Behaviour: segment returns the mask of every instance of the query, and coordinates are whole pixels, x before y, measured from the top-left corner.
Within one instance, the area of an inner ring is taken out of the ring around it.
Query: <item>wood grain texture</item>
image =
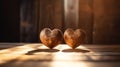
[[[89,0],[65,0],[64,2],[64,6],[65,10],[63,11],[65,11],[64,16],[65,14],[65,18],[64,22],[65,20],[64,27],[65,29],[69,28],[76,29],[80,28],[85,30],[87,35],[87,38],[86,43],[92,43],[92,38],[93,24],[93,4],[92,0],[88,1]]]
[[[44,46],[43,44],[39,43],[0,43],[0,48],[3,48],[4,46],[4,49],[0,50],[0,67],[32,67],[34,66],[39,67],[43,66],[46,67],[65,67],[67,66],[72,67],[76,66],[74,67],[111,67],[116,66],[114,67],[119,67],[120,63],[120,45],[114,45],[116,44],[110,45],[102,45],[104,44],[98,45],[97,44],[91,45],[92,44],[87,45],[84,44],[80,46],[76,49],[70,49],[66,44],[62,44],[58,46],[54,49],[50,49]],[[9,48],[8,46],[9,44]],[[104,50],[105,49],[107,50]],[[118,50],[115,50],[116,49]]]
[[[117,3],[120,2],[120,1],[114,0],[108,1],[110,0],[94,0],[94,30],[93,39],[93,43],[97,43],[101,44],[99,43],[113,44],[113,43],[115,44],[120,43],[120,27],[119,29],[120,21],[120,17],[119,19],[120,14],[120,10],[119,7],[120,9],[120,4]]]
[[[90,43],[99,44],[112,44],[114,43],[119,44],[120,42],[120,21],[120,17],[119,19],[120,13],[120,9],[119,1],[115,0],[96,0],[58,0],[25,0],[24,5],[21,6],[23,10],[24,11],[20,11],[23,13],[22,16],[21,20],[23,25],[21,25],[22,29],[22,37],[21,39],[26,42],[39,42],[38,34],[39,34],[42,29],[47,27],[52,29],[57,28],[61,29],[64,32],[66,28],[71,28],[75,29],[80,28],[86,31],[87,37],[86,43],[92,44]]]
[[[39,10],[39,0],[33,0],[35,1],[31,0],[22,0],[21,3],[21,8],[20,6],[21,10],[20,14],[21,16],[21,24],[20,22],[21,27],[20,32],[21,30],[21,37],[20,35],[21,39],[20,37],[21,41],[22,42],[34,42],[38,41],[38,27],[39,19],[38,21],[39,15],[38,16]]]
[[[65,20],[64,27],[66,29],[68,28],[77,29],[78,27],[79,20],[78,22],[79,16],[79,0],[64,0],[64,14],[65,18],[64,22]]]
[[[63,4],[62,0],[40,0],[40,14],[39,14],[40,16],[39,20],[40,18],[39,25],[39,31],[40,31],[44,28],[51,28],[52,29],[57,28],[62,29],[63,17],[62,19],[63,15],[62,17],[63,13],[63,9],[62,4]]]
[[[93,13],[93,0],[79,0],[79,25],[78,23],[79,27],[80,28],[81,28],[85,30],[86,31],[87,39],[86,43],[90,43],[88,44],[92,43],[93,37],[92,38],[93,34],[93,19],[94,21],[93,16],[94,16]]]

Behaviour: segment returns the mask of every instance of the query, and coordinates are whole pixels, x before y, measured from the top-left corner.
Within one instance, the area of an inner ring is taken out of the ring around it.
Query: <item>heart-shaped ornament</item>
[[[67,44],[73,49],[74,49],[83,43],[86,37],[85,31],[81,29],[78,29],[74,30],[70,28],[69,28],[65,30],[64,35],[64,39],[66,43]]]
[[[51,49],[55,47],[62,42],[63,38],[63,35],[61,30],[59,29],[54,29],[52,30],[48,28],[44,28],[40,33],[40,39],[43,44]]]

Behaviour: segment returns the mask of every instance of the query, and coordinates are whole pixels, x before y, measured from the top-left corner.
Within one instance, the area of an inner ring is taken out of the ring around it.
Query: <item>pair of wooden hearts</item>
[[[63,38],[66,43],[67,44],[73,49],[74,49],[80,45],[80,44],[84,42],[86,35],[85,36],[85,31],[84,31],[80,29],[72,30],[74,29],[69,28],[65,30],[64,35],[60,29],[54,29],[52,30],[48,28],[44,28],[40,33],[40,39],[43,44],[51,49],[55,47],[60,44],[63,40]]]

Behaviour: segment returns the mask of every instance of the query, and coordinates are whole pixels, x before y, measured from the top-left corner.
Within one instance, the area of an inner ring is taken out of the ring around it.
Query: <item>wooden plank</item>
[[[84,56],[88,55],[86,56],[91,56],[95,57],[98,56],[102,58],[102,57],[111,55],[116,56],[117,59],[117,54],[119,58],[120,52],[119,54],[120,50],[120,46],[116,45],[112,46],[114,45],[109,46],[105,45],[104,46],[92,45],[93,46],[87,45],[82,45],[76,48],[77,49],[72,49],[66,44],[61,44],[54,48],[55,49],[50,49],[42,44],[36,43],[31,44],[33,43],[1,43],[0,46],[0,48],[3,47],[2,45],[4,45],[5,48],[5,46],[8,48],[7,49],[0,50],[0,56],[4,58],[1,58],[0,60],[2,61],[6,61],[11,60],[18,59],[22,61],[29,60],[50,60],[51,57],[45,58],[45,56],[52,55],[53,58],[54,56],[54,60],[77,60],[75,61],[80,60],[91,60],[86,58],[87,57],[82,58],[80,58]],[[104,60],[105,58],[101,59],[97,58],[99,59],[96,58],[96,60]],[[75,58],[71,58],[71,57],[75,56],[77,57]],[[12,55],[16,55],[14,56],[11,58]],[[99,50],[94,50],[94,49],[98,49]],[[9,55],[9,57],[5,57],[7,56]],[[107,59],[107,58],[105,59],[109,60],[111,59]],[[7,45],[4,44],[8,44],[8,46]],[[100,51],[101,49],[102,51],[102,52]],[[117,50],[114,49],[119,49]],[[32,57],[37,57],[35,58]],[[9,46],[11,45],[11,47]],[[7,47],[9,47],[11,48],[9,48]],[[105,49],[107,50],[104,50]]]
[[[62,0],[40,0],[40,15],[39,13],[40,17],[39,20],[40,18],[39,25],[39,31],[40,31],[44,28],[51,28],[52,29],[57,28],[61,29],[62,28],[63,18],[62,19],[63,15],[63,11],[61,10],[63,10],[62,5],[63,4]]]
[[[93,19],[94,21],[93,14],[93,0],[79,0],[79,21],[78,25],[79,27],[77,28],[81,28],[85,30],[86,31],[87,39],[86,43],[90,43],[88,44],[92,43],[93,39]]]
[[[0,58],[1,56],[0,62],[0,66],[3,67],[10,67],[8,66],[16,67],[16,66],[18,67],[22,65],[24,67],[28,66],[35,65],[37,64],[38,66],[52,67],[56,66],[59,67],[60,63],[65,64],[68,66],[69,63],[70,67],[73,65],[74,67],[77,63],[78,66],[84,67],[85,67],[84,65],[82,66],[80,65],[82,64],[88,65],[94,67],[91,65],[94,65],[96,67],[97,65],[102,66],[103,63],[105,64],[103,66],[107,66],[111,67],[115,65],[115,66],[119,66],[120,57],[119,59],[120,52],[119,54],[119,52],[117,53],[113,52],[109,53],[111,52],[105,52],[107,53],[101,52],[102,53],[98,52],[97,53],[85,52],[84,54],[85,49],[87,50],[89,50],[84,47],[86,47],[95,49],[96,48],[109,48],[107,49],[116,48],[120,48],[120,46],[118,45],[109,45],[111,46],[103,45],[105,46],[97,45],[82,45],[77,48],[77,50],[68,49],[70,50],[67,49],[69,48],[66,44],[58,45],[55,50],[54,48],[53,50],[48,48],[44,46],[42,45],[44,44],[35,43],[37,44],[33,43],[34,44],[22,43],[23,44],[19,43],[0,43],[0,48],[2,44],[3,45],[5,46],[5,44],[6,44],[6,48],[8,44],[12,46],[16,44],[16,45],[21,44],[21,47],[20,45],[18,46],[13,47],[6,49],[0,50]],[[50,64],[47,66],[46,65],[46,64]],[[81,48],[82,50],[82,51],[80,50]],[[78,49],[79,47],[79,51]],[[84,48],[84,52],[83,50]],[[66,63],[67,61],[67,65]],[[15,51],[12,51],[13,50]]]
[[[20,10],[21,20],[20,25],[21,31],[20,29],[21,32],[21,36],[20,34],[21,40],[21,42],[37,42],[38,40],[38,27],[37,29],[38,25],[38,20],[39,14],[38,16],[39,10],[39,0],[22,0],[21,3],[21,8],[20,6],[21,12]]]
[[[92,43],[92,38],[93,24],[93,12],[92,14],[93,7],[92,0],[89,1],[85,0],[64,0],[64,6],[65,10],[64,8],[65,14],[64,12],[65,16],[65,21],[64,26],[65,30],[67,28],[71,28],[75,29],[80,28],[85,30],[87,35],[87,38],[86,43]]]
[[[119,28],[120,22],[120,16],[119,18],[120,14],[120,8],[119,10],[120,6],[119,1],[120,3],[120,1],[114,0],[94,0],[94,27],[93,42],[95,44],[104,44],[102,43],[107,44],[119,44],[120,42],[120,28],[119,30],[120,26]]]
[[[118,67],[119,67],[120,63],[120,62],[80,62],[82,61],[77,62],[73,61],[74,62],[62,61],[63,62],[58,61],[54,62],[55,61],[49,61],[51,62],[45,61],[41,62],[37,61],[37,62],[30,61],[26,62],[28,61],[24,62],[15,62],[17,63],[13,62],[12,62],[1,65],[1,67],[10,67],[8,66],[17,67],[22,67],[20,66],[25,67],[35,67],[33,66],[38,67],[115,67],[113,66]]]
[[[78,28],[79,18],[79,0],[64,0],[64,12],[65,18],[64,22],[65,20],[64,27],[65,29],[69,28],[73,28],[74,29]]]
[[[82,45],[80,46],[76,49],[71,49],[68,45],[64,44],[61,44],[56,47],[54,48],[56,49],[50,49],[46,47],[42,44],[38,43],[0,43],[0,49],[2,44],[3,45],[7,47],[7,45],[11,45],[13,47],[9,48],[0,50],[0,58],[1,56],[0,62],[0,66],[3,67],[22,67],[20,66],[24,67],[28,66],[31,67],[35,66],[37,67],[41,66],[48,67],[56,67],[67,66],[71,67],[75,66],[79,67],[102,67],[111,67],[115,66],[119,67],[120,59],[119,54],[120,56],[120,51],[118,52],[111,52],[107,51],[103,52],[95,52],[90,50],[92,49],[99,48],[101,49],[99,50],[104,50],[101,48],[107,48],[111,50],[113,50],[110,48],[120,48],[120,45],[109,45],[111,46],[105,45]],[[15,46],[18,45],[20,46]],[[90,49],[87,48],[92,48]]]

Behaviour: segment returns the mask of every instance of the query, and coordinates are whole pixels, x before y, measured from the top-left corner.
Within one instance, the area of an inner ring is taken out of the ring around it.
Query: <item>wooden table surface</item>
[[[55,49],[50,49],[43,45],[44,44],[38,43],[0,43],[0,67],[120,67],[120,45],[98,45],[88,44],[90,45],[83,44],[78,47],[75,49],[74,50],[69,47],[69,46],[65,44],[61,44],[54,48]]]

